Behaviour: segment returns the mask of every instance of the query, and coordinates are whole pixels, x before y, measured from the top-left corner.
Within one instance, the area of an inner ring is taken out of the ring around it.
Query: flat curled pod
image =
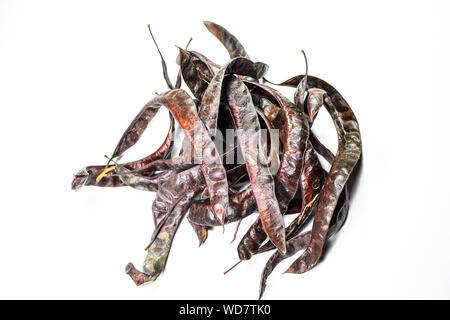
[[[308,271],[316,265],[321,255],[332,216],[340,195],[352,171],[359,159],[362,151],[361,140],[358,122],[351,108],[338,92],[330,85],[321,80],[317,83],[319,88],[328,92],[323,96],[324,105],[331,116],[335,125],[338,136],[338,150],[328,175],[318,204],[316,213],[313,224],[311,241],[302,256],[293,263],[286,272],[291,273],[302,273]],[[308,76],[308,85],[310,80]]]
[[[126,273],[128,273],[137,286],[153,282],[164,270],[173,240],[176,232],[195,195],[202,190],[199,188],[188,191],[176,205],[172,212],[164,222],[155,239],[147,249],[147,256],[144,262],[143,272],[137,270],[130,262],[126,267]]]
[[[84,185],[88,186],[109,187],[117,187],[126,185],[117,176],[111,175],[105,176],[99,180],[97,179],[99,175],[103,173],[105,169],[105,165],[96,165],[92,166],[88,166],[80,170],[75,176],[72,182],[72,190],[79,190]],[[126,163],[122,165],[125,168],[133,171],[141,168],[157,160],[162,159],[170,152],[174,130],[173,116],[170,116],[170,127],[167,135],[161,146],[153,153],[139,160]]]
[[[270,95],[278,102],[282,112],[284,134],[282,138],[283,144],[283,154],[276,181],[276,193],[281,213],[284,214],[296,192],[303,164],[303,160],[309,135],[309,126],[303,113],[302,109],[298,108],[276,90],[254,82],[246,81],[245,83],[258,88]],[[262,226],[261,221],[257,220],[246,233],[238,246],[238,255],[241,260],[249,259],[258,249],[265,239]]]
[[[144,106],[125,131],[119,141],[111,157],[112,159],[122,155],[124,152],[136,144],[147,127],[158,111],[163,102],[165,102],[169,96],[174,95],[174,93],[179,92],[180,88],[175,90],[172,90],[160,96],[158,96],[153,99]]]
[[[178,89],[174,89],[169,91],[154,98],[144,106],[132,122],[119,142],[114,154],[120,155],[125,149],[136,143],[149,123],[153,118],[161,106],[167,107],[180,125],[191,143],[206,181],[210,196],[214,207],[214,211],[219,221],[223,222],[223,218],[228,206],[228,187],[225,170],[221,162],[220,155],[217,151],[215,146],[198,116],[196,104],[184,90]]]
[[[164,170],[182,171],[187,170],[197,165],[188,157],[178,156],[178,157],[166,159],[159,159],[152,162],[133,171],[137,174],[147,175],[151,175],[158,171],[166,171]],[[189,143],[189,138],[188,141]]]
[[[260,98],[261,104],[261,109],[263,109],[264,113],[268,119],[269,121],[274,122],[280,113],[281,108],[267,99],[263,97]]]
[[[144,191],[157,192],[160,184],[161,184],[176,173],[173,171],[165,171],[151,177],[147,177],[130,170],[121,165],[116,164],[115,167],[116,174],[114,176],[118,177],[124,185],[131,187],[135,189]]]
[[[326,177],[328,173],[323,169],[314,151],[316,151],[326,159],[331,165],[335,158],[334,154],[319,141],[311,131],[310,133],[310,141],[308,141],[308,145],[301,177],[300,182],[302,201],[300,201],[301,205],[297,209],[293,206],[292,211],[300,214],[298,218],[292,221],[290,225],[286,229],[287,239],[290,239],[294,235],[301,231],[303,226],[316,209],[319,197],[324,185]],[[267,242],[259,248],[257,253],[262,253],[274,249],[274,246],[269,242]],[[343,198],[348,200],[348,194]]]
[[[219,108],[221,99],[222,85],[226,74],[235,74],[249,76],[256,79],[262,78],[269,68],[266,64],[259,62],[254,63],[246,58],[239,57],[231,60],[223,67],[219,70],[211,81],[203,96],[199,111],[199,115],[205,125],[208,129],[211,136],[214,136],[217,128],[217,120],[219,112]]]
[[[237,137],[243,153],[249,176],[251,188],[255,197],[262,225],[265,232],[274,245],[282,252],[286,251],[284,224],[283,218],[276,198],[274,181],[267,164],[267,160],[262,152],[261,141],[260,127],[255,108],[252,101],[251,96],[247,88],[242,81],[235,77],[230,77],[227,89],[227,96],[229,105],[237,130]]]
[[[223,27],[213,22],[208,21],[204,21],[204,24],[207,28],[225,47],[229,54],[230,58],[243,57],[250,59],[249,55],[248,55],[243,46],[236,37],[229,32]]]
[[[249,187],[244,190],[230,196],[230,202],[224,220],[225,224],[237,221],[250,215],[257,209],[256,202],[252,189]],[[192,204],[188,218],[188,220],[195,224],[212,227],[220,225],[215,216],[211,207],[210,203],[196,201]]]
[[[155,229],[151,239],[150,246],[159,234],[164,222],[171,214],[172,210],[178,201],[183,198],[186,193],[193,189],[198,190],[205,190],[206,183],[201,171],[200,166],[197,166],[185,171],[178,173],[171,171],[164,172],[164,181],[160,177],[156,196],[152,207]],[[191,223],[192,226],[199,240],[199,246],[206,240],[207,234],[207,227]],[[240,177],[245,166],[246,165],[240,165],[231,170],[227,171],[227,177],[232,182]],[[217,220],[213,214],[214,219],[217,223]]]
[[[284,255],[277,251],[270,257],[265,266],[261,275],[259,293],[259,299],[261,299],[265,290],[268,278],[278,264],[284,260],[292,256],[298,252],[305,249],[307,247],[311,240],[312,231],[310,230],[296,235],[287,241],[286,246],[287,249]],[[345,185],[344,190],[339,199],[339,202],[336,208],[336,212],[333,220],[327,234],[328,239],[339,231],[345,222],[349,208],[349,201],[347,188]]]
[[[180,66],[179,73],[178,71],[175,87],[177,89],[181,88],[182,80],[182,71]],[[189,46],[189,45],[193,39],[192,40],[192,36],[184,49],[187,50]],[[177,57],[177,63],[180,64],[179,61],[179,57]]]
[[[299,230],[312,214],[316,207],[327,173],[323,169],[315,152],[316,151],[326,159],[331,165],[335,156],[327,147],[322,144],[310,129],[309,139],[305,156],[304,163],[300,180],[300,188],[301,200],[291,202],[287,212],[292,213],[298,213],[301,215],[286,228],[287,237]],[[258,253],[265,252],[274,248],[272,244],[268,242],[258,250]]]
[[[294,104],[273,88],[260,82],[269,67],[265,64],[251,61],[246,51],[237,38],[220,25],[205,20],[205,26],[226,47],[231,59],[221,67],[199,52],[187,50],[191,39],[185,49],[181,48],[176,61],[180,67],[174,88],[168,76],[166,64],[149,27],[150,32],[161,58],[164,79],[171,90],[156,97],[146,104],[124,132],[110,159],[116,165],[108,166],[89,166],[81,170],[72,181],[72,188],[77,189],[84,185],[111,187],[126,186],[141,190],[157,192],[152,207],[155,229],[150,240],[142,272],[129,263],[125,270],[137,285],[152,282],[164,271],[173,239],[182,220],[186,214],[200,245],[205,241],[210,228],[238,221],[235,237],[241,221],[254,212],[257,219],[244,236],[238,246],[239,262],[255,254],[277,249],[267,263],[261,276],[260,299],[265,289],[267,278],[282,260],[304,250],[286,272],[301,273],[313,268],[320,258],[327,239],[341,228],[347,215],[349,202],[346,183],[361,155],[361,139],[357,120],[347,103],[333,87],[321,79],[309,75],[306,60],[306,74],[294,77],[280,84],[296,88]],[[162,105],[169,110],[171,126],[165,141],[157,151],[140,160],[121,164],[116,163],[117,159],[137,142]],[[310,127],[322,106],[331,114],[338,136],[338,149],[336,156],[317,139]],[[322,168],[317,155],[322,156],[332,164],[329,174]],[[283,215],[292,213],[299,215],[285,228]],[[314,217],[311,231],[303,232],[304,224]],[[185,134],[178,140],[179,127],[174,132],[175,119]],[[183,80],[195,98],[180,89]],[[264,129],[268,129],[269,137],[261,135]],[[227,140],[223,139],[219,133],[227,132]],[[234,130],[232,140],[227,130]],[[236,165],[236,158],[246,163]]]
[[[88,166],[79,170],[77,174],[73,178],[71,185],[72,190],[79,190],[83,186],[113,187],[121,187],[126,185],[116,176],[108,176],[98,181],[97,178],[100,175],[105,171],[105,165],[95,165],[93,166]]]
[[[193,229],[198,239],[199,243],[199,247],[206,241],[208,234],[208,229],[211,227],[200,225],[193,223],[188,219],[188,221]]]
[[[211,75],[215,75],[219,70],[221,67],[221,66],[215,63],[208,58],[202,54],[198,52],[190,50],[189,53],[202,62],[203,62],[210,72]]]
[[[203,61],[189,51],[179,48],[179,60],[181,71],[182,77],[184,81],[196,99],[201,100],[204,93],[214,75],[211,71],[210,67]]]
[[[230,184],[229,190],[230,196],[230,200],[226,215],[225,214],[224,224],[225,224],[239,220],[255,211],[256,207],[256,203],[254,200],[249,202],[244,201],[253,195],[250,187],[242,191],[233,190],[231,186],[242,178],[242,176],[247,174],[245,164],[239,165],[227,171],[227,178]],[[208,202],[200,201],[194,201],[191,206],[188,218],[191,224],[209,227],[219,226],[220,222],[216,218],[212,207],[209,200]],[[209,199],[204,191],[199,200]]]
[[[299,215],[286,229],[286,235],[288,239],[292,234],[301,229],[315,209],[326,178],[326,174],[321,165],[311,143],[309,142],[307,147],[303,169],[299,180],[302,197],[302,205],[299,211],[298,210]],[[258,249],[258,253],[266,252],[274,248],[270,242],[268,242]]]
[[[215,132],[217,128],[217,120],[219,112],[220,100],[223,80],[226,74],[234,74],[247,75],[256,78],[260,78],[267,72],[268,66],[262,63],[254,63],[247,59],[243,58],[236,58],[227,63],[224,67],[220,69],[211,81],[203,96],[199,111],[199,116],[203,123],[209,131],[210,136],[215,136]],[[222,216],[216,216],[220,223],[224,223],[226,213]],[[207,151],[204,148],[203,151]]]
[[[152,207],[154,222],[156,228],[151,241],[153,241],[158,233],[158,229],[162,221],[167,218],[170,213],[180,199],[192,189],[198,189],[205,186],[205,179],[199,165],[188,170],[170,176],[167,180],[160,183]]]

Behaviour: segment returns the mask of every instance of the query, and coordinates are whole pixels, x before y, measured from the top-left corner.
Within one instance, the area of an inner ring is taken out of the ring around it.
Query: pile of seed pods
[[[201,244],[205,242],[209,230],[234,222],[247,218],[255,220],[237,246],[239,262],[250,259],[254,255],[273,250],[274,252],[263,269],[259,293],[260,299],[264,291],[267,278],[281,261],[303,251],[288,269],[287,273],[303,273],[314,267],[321,257],[326,241],[342,227],[349,209],[349,197],[346,184],[361,155],[362,148],[358,122],[352,110],[337,90],[325,81],[308,74],[307,65],[305,75],[297,75],[277,85],[263,78],[269,68],[266,64],[252,61],[241,43],[223,27],[211,22],[203,22],[208,30],[221,42],[228,52],[231,59],[221,67],[200,53],[179,48],[178,61],[180,68],[175,85],[169,80],[166,64],[160,52],[164,77],[170,91],[157,95],[143,107],[123,134],[107,164],[88,166],[79,171],[72,182],[72,189],[78,190],[81,186],[114,187],[126,186],[156,193],[152,208],[155,229],[148,246],[142,272],[129,263],[125,270],[137,285],[152,282],[163,272],[175,234],[185,215]],[[170,129],[162,145],[154,152],[140,160],[118,164],[119,160],[126,150],[135,145],[162,105],[170,111]],[[311,128],[322,105],[334,122],[338,139],[338,147],[335,155],[318,140]],[[292,101],[276,90],[276,85],[297,88]],[[331,164],[328,172],[322,167],[318,154]],[[292,223],[285,225],[285,215],[296,215]],[[312,221],[312,230],[304,231],[307,221]],[[190,92],[180,89],[183,79]],[[178,142],[176,130],[184,133]]]

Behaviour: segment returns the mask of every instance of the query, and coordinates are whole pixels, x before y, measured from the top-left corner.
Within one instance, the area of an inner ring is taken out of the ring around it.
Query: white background
[[[269,255],[257,256],[225,276],[221,273],[237,260],[236,243],[230,244],[235,225],[211,232],[205,245],[197,249],[197,239],[185,220],[176,236],[165,272],[153,284],[137,288],[123,270],[130,260],[139,268],[145,256],[144,249],[153,230],[151,214],[152,194],[127,188],[109,189],[86,187],[75,193],[70,188],[71,176],[85,165],[106,163],[103,154],[110,154],[122,133],[141,107],[158,92],[166,90],[157,53],[150,39],[146,24],[150,23],[167,60],[172,78],[177,74],[175,44],[183,46],[192,35],[191,49],[199,51],[222,65],[227,61],[227,52],[202,24],[202,19],[214,21],[224,26],[239,38],[253,59],[270,65],[268,78],[279,82],[304,71],[300,49],[307,51],[311,72],[333,84],[353,107],[361,127],[364,158],[357,191],[353,195],[349,217],[325,258],[314,270],[302,275],[281,274],[293,259],[281,264],[269,279],[265,299],[357,298],[450,298],[450,221],[448,175],[449,89],[449,10],[448,1],[181,1],[10,1],[0,0],[0,109],[1,129],[0,298],[35,298],[214,299],[257,299],[260,272]],[[167,114],[163,109],[145,133],[142,141],[126,155],[124,160],[135,159],[152,151],[162,142],[168,127]],[[335,150],[334,130],[323,110],[316,129]],[[248,218],[241,227],[239,238],[251,222]]]

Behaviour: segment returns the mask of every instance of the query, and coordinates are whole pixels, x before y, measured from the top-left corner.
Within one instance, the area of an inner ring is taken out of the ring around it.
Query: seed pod
[[[184,215],[187,211],[192,200],[199,191],[200,193],[200,189],[196,189],[190,191],[178,202],[173,211],[164,222],[153,242],[147,249],[147,256],[144,263],[143,272],[138,271],[131,263],[128,264],[125,271],[132,278],[136,285],[146,284],[154,281],[164,270],[170,250],[173,239],[180,223]]]
[[[124,186],[125,184],[116,176],[111,175],[103,177],[101,180],[97,180],[98,176],[105,170],[105,165],[99,165],[95,166],[88,166],[80,170],[75,176],[72,182],[72,190],[79,190],[83,185],[105,187],[113,187]],[[125,168],[131,170],[136,170],[145,166],[157,160],[164,158],[170,151],[172,144],[172,140],[174,128],[173,117],[170,115],[170,125],[168,133],[162,145],[154,152],[148,156],[136,161],[126,163],[122,165]]]
[[[236,125],[238,140],[243,152],[250,180],[250,184],[254,194],[256,201],[263,228],[269,238],[276,247],[283,253],[285,252],[285,240],[284,223],[275,194],[275,188],[273,179],[267,165],[267,160],[261,150],[262,141],[261,143],[260,127],[256,112],[249,92],[243,82],[235,77],[231,77],[227,89],[227,95],[230,108]]]
[[[302,273],[307,271],[316,265],[321,255],[332,216],[340,195],[352,171],[359,159],[361,154],[361,141],[358,122],[353,112],[347,103],[337,91],[337,90],[321,80],[319,88],[328,92],[324,97],[325,107],[330,114],[335,125],[338,136],[338,150],[325,183],[314,220],[311,240],[306,250],[299,259],[296,260],[287,271],[290,273]]]
[[[284,149],[280,167],[276,181],[276,193],[280,208],[281,214],[285,213],[290,202],[296,193],[303,163],[303,159],[309,135],[309,126],[301,110],[295,106],[274,89],[258,83],[249,81],[244,81],[248,85],[270,95],[277,101],[281,108],[283,116],[283,128],[285,133],[282,138]],[[241,260],[249,259],[259,248],[266,238],[263,231],[263,227],[261,221],[257,220],[246,233],[238,246],[238,255]]]
[[[204,21],[204,23],[207,28],[224,46],[227,50],[230,56],[230,58],[243,57],[250,59],[244,48],[241,43],[237,39],[237,38],[230,33],[223,27],[215,23],[208,21]]]
[[[273,271],[276,266],[285,259],[289,258],[301,250],[303,250],[307,247],[311,240],[312,231],[307,231],[296,235],[287,241],[287,251],[285,255],[282,255],[278,250],[270,257],[265,266],[261,275],[259,294],[259,299],[261,299],[266,287],[267,279]],[[343,192],[340,197],[339,202],[336,208],[336,212],[327,235],[327,239],[336,234],[341,229],[347,217],[349,206],[349,199],[346,185]]]

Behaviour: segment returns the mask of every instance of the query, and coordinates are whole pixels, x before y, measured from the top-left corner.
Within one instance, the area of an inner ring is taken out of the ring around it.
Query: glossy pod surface
[[[161,59],[163,76],[169,90],[151,99],[137,114],[123,133],[106,165],[85,166],[74,177],[71,188],[77,190],[84,186],[111,187],[130,187],[138,190],[156,193],[152,206],[154,228],[146,249],[146,255],[141,272],[130,262],[125,269],[136,285],[148,284],[156,280],[165,269],[172,244],[183,218],[187,217],[200,246],[208,239],[208,234],[213,228],[236,222],[235,239],[242,219],[253,219],[251,226],[243,235],[237,246],[239,262],[250,259],[253,255],[274,250],[263,270],[260,283],[259,298],[263,295],[269,275],[280,262],[291,256],[299,255],[286,272],[303,273],[314,267],[322,256],[327,239],[340,230],[349,212],[349,195],[347,184],[362,153],[362,147],[358,121],[352,109],[339,92],[324,80],[309,74],[296,76],[278,85],[297,88],[291,100],[269,85],[264,77],[268,69],[268,64],[252,61],[242,43],[232,34],[216,23],[204,21],[206,28],[218,39],[228,52],[231,60],[220,66],[201,53],[188,50],[189,43],[184,49],[180,48],[177,60],[179,67],[175,87],[170,80],[167,67],[149,25],[149,30]],[[165,139],[159,148],[142,159],[120,164],[120,157],[137,143],[161,107],[168,108],[170,116],[170,128]],[[317,137],[312,128],[318,113],[323,109],[331,115],[338,139],[338,150],[334,155]],[[318,156],[322,157],[332,165],[328,173],[322,166]],[[294,214],[295,218],[289,225],[285,225],[286,214]],[[304,230],[311,219],[312,230]],[[180,89],[183,83],[191,92]]]

